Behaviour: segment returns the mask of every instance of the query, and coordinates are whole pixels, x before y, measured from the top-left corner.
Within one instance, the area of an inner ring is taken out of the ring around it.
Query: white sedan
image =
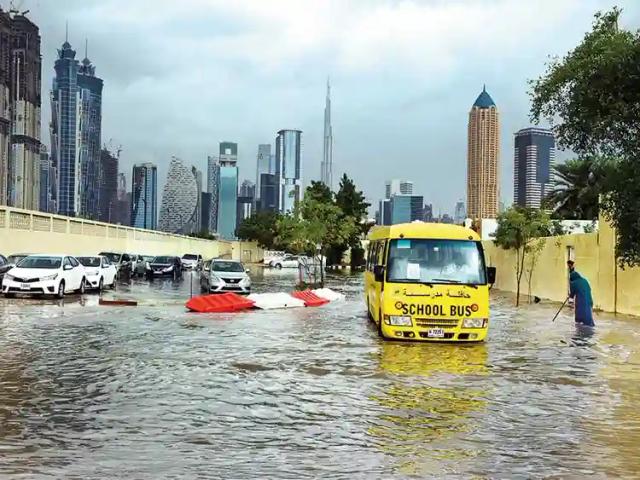
[[[61,299],[66,292],[73,291],[84,293],[86,282],[85,269],[75,257],[67,255],[49,254],[28,255],[13,268],[5,274],[2,286],[2,291],[6,297],[12,297],[16,294],[35,294],[54,295]]]
[[[270,264],[273,267],[278,269],[285,268],[298,268],[300,261],[300,257],[289,254],[286,254],[285,256],[278,258],[272,260]]]
[[[105,287],[114,288],[117,274],[117,267],[105,256],[81,256],[76,259],[85,267],[86,277],[86,289],[96,289],[100,292]]]

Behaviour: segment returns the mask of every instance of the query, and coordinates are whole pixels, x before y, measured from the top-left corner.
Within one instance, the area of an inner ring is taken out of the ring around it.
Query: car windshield
[[[142,257],[144,261],[148,262],[152,262],[154,259],[154,257],[150,256],[146,256]]]
[[[216,261],[212,263],[211,270],[218,272],[245,272],[242,264],[238,262],[222,261]]]
[[[59,269],[62,261],[61,257],[37,256],[29,256],[20,261],[16,266],[20,268],[37,269]]]
[[[117,264],[118,263],[119,263],[121,255],[116,253],[103,252],[99,254],[102,256],[106,256],[112,262]]]
[[[197,260],[197,255],[190,254],[186,254],[184,255],[183,255],[182,259],[189,260]]]
[[[8,257],[8,263],[11,264],[16,265],[23,259],[27,257],[27,255],[12,255]]]
[[[151,263],[160,264],[169,264],[173,263],[173,257],[165,256],[157,256],[159,257],[155,257]]]
[[[419,283],[440,283],[485,284],[485,266],[481,248],[479,242],[462,240],[430,239],[400,239],[391,241],[387,266],[387,281],[392,282]]]
[[[88,267],[100,267],[101,263],[101,258],[99,257],[76,257],[77,259],[83,266]]]

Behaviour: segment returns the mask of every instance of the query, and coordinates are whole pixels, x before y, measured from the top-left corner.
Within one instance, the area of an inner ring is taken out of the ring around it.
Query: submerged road
[[[0,478],[294,478],[541,478],[640,477],[640,320],[599,314],[595,335],[576,331],[568,311],[551,323],[557,304],[538,304],[515,309],[511,298],[494,294],[491,327],[487,343],[472,346],[411,344],[380,341],[364,314],[361,276],[330,276],[329,286],[346,294],[347,301],[313,309],[202,315],[187,313],[182,305],[189,294],[189,275],[182,283],[134,281],[105,296],[142,299],[139,307],[99,307],[96,294],[65,298],[63,305],[55,301],[0,299]],[[254,291],[289,291],[295,280],[294,272],[259,270],[254,275]]]

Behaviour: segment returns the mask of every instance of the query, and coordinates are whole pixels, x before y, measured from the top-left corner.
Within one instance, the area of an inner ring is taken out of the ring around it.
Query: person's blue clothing
[[[592,314],[593,302],[590,285],[587,280],[575,271],[570,272],[570,297],[575,299],[574,310],[575,308],[575,321],[584,325],[591,326],[595,326]]]

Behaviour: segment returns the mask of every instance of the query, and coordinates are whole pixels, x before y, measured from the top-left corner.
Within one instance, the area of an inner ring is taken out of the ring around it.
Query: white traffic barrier
[[[264,293],[260,294],[250,294],[247,298],[255,302],[255,307],[262,309],[296,308],[305,306],[305,302],[303,300],[297,299],[286,293]]]
[[[345,299],[345,295],[341,293],[332,290],[328,288],[321,288],[319,289],[312,290],[313,293],[322,298],[329,300],[330,302],[334,301],[343,300]]]

